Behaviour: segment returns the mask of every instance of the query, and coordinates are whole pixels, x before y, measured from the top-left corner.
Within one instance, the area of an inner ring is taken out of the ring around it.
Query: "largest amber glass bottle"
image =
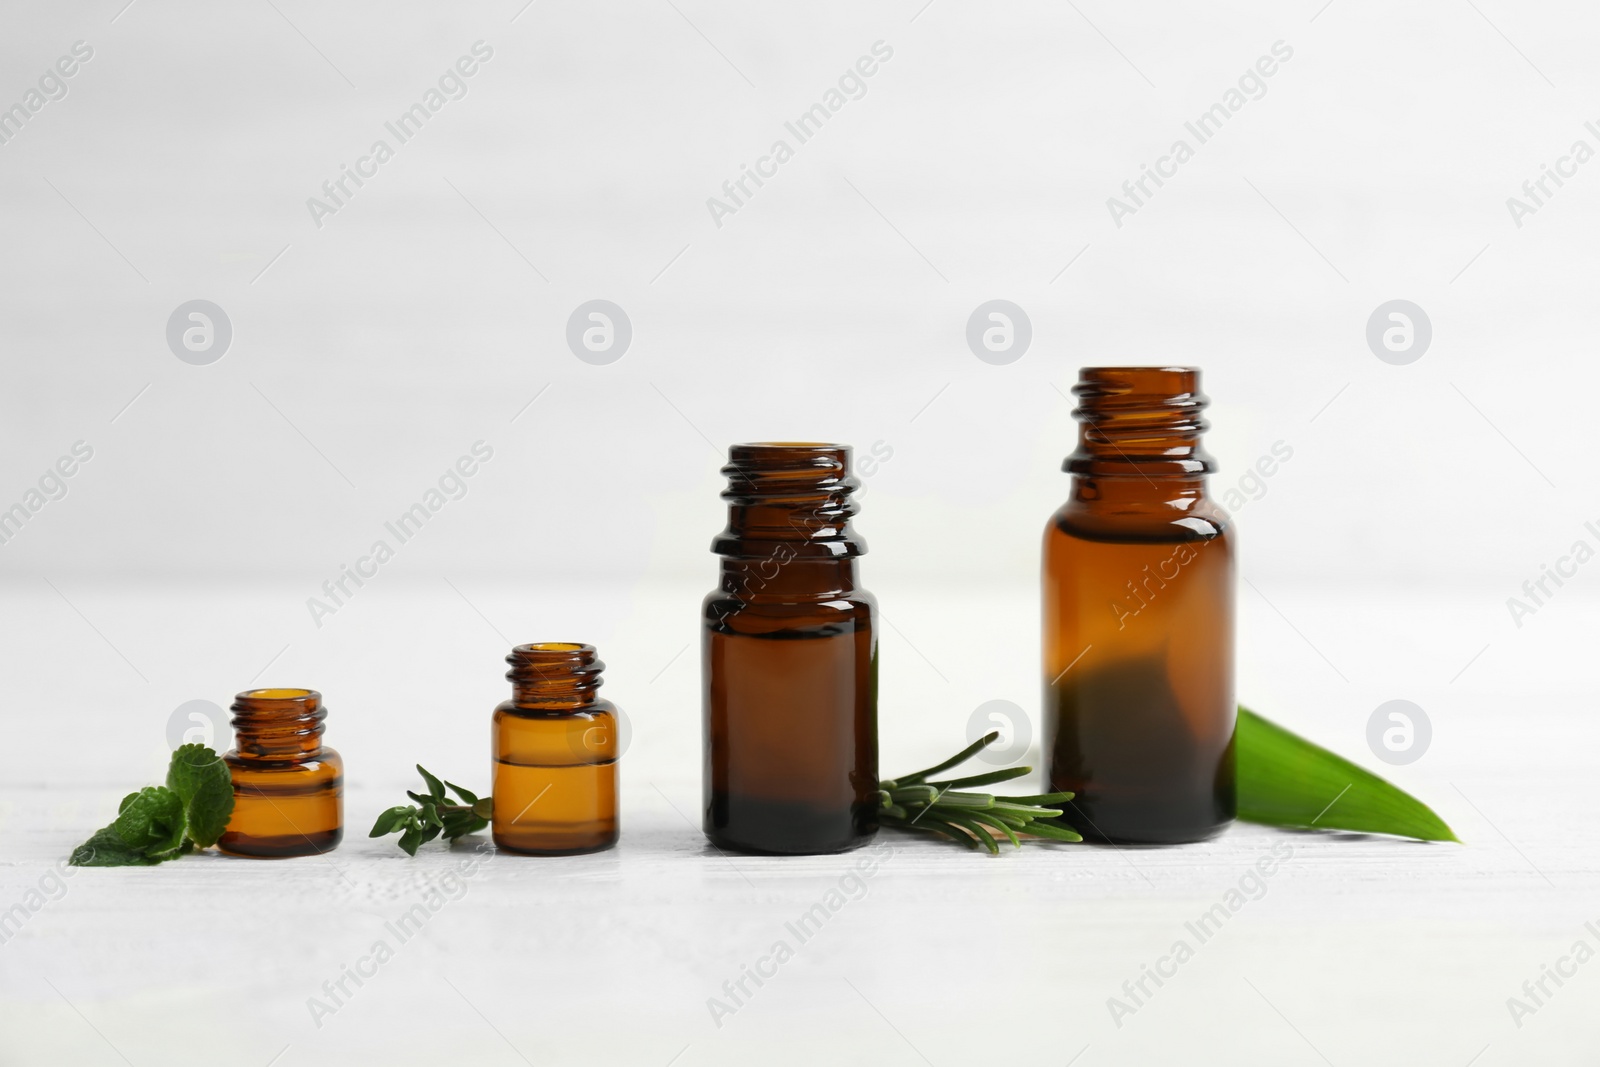
[[[877,830],[876,600],[858,585],[858,558],[867,548],[849,523],[858,508],[851,496],[861,483],[850,473],[851,449],[840,444],[765,443],[733,445],[724,473],[728,478],[729,525],[712,543],[721,560],[721,584],[703,602],[704,830],[714,845],[748,851],[791,854],[838,852],[866,843]]]
[[[1202,446],[1204,396],[1194,367],[1085,368],[1076,387],[1079,445],[1062,467],[1073,475],[1071,497],[1053,516],[1043,538],[1043,729],[1052,789],[1077,793],[1067,816],[1087,837],[1121,843],[1170,843],[1203,839],[1223,829],[1234,817],[1234,547],[1231,521],[1206,495],[1206,476],[1215,465]]]

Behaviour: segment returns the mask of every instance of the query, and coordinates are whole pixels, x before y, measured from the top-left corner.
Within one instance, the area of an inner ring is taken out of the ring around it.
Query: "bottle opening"
[[[601,678],[605,665],[598,657],[595,645],[575,642],[540,642],[516,645],[505,658],[510,667],[505,677],[513,683],[514,699],[520,704],[536,704],[577,699],[587,701],[602,683]]]
[[[1065,471],[1102,477],[1122,475],[1145,477],[1167,474],[1199,475],[1215,470],[1214,462],[1200,444],[1208,425],[1201,414],[1210,401],[1200,390],[1200,368],[1179,366],[1083,367],[1073,391],[1080,403],[1073,413],[1080,425],[1078,449],[1062,464]]]
[[[238,694],[236,699],[243,700],[297,700],[316,695],[316,691],[308,689],[292,688],[266,688],[246,691]]]
[[[852,451],[848,444],[797,441],[740,443],[730,446],[728,463],[721,469],[729,483],[721,495],[729,506],[728,526],[713,542],[712,551],[722,556],[768,559],[776,552],[792,557],[838,558],[862,554],[866,547],[848,523],[859,508],[851,497],[862,483],[850,472]]]

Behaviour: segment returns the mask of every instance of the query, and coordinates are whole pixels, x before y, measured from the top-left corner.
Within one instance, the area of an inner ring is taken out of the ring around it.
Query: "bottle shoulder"
[[[231,749],[224,753],[222,758],[234,775],[295,773],[316,776],[341,776],[344,769],[344,761],[339,752],[329,746],[322,746],[319,750],[290,758],[282,758],[241,755],[237,748]]]
[[[594,720],[615,717],[617,710],[615,703],[603,698],[596,698],[582,705],[551,706],[547,705],[519,705],[513,700],[502,701],[494,710],[493,717],[496,722],[508,717],[525,720]]]
[[[827,590],[804,596],[792,593],[750,593],[736,595],[723,588],[713,590],[702,599],[702,614],[709,617],[737,610],[771,614],[816,613],[848,614],[862,611],[875,612],[879,603],[870,591],[857,587],[847,590]]]
[[[1208,499],[1203,498],[1185,507],[1162,507],[1116,508],[1087,506],[1081,501],[1069,500],[1052,515],[1045,529],[1046,542],[1060,535],[1078,540],[1117,543],[1176,543],[1234,539],[1236,523],[1223,509]]]

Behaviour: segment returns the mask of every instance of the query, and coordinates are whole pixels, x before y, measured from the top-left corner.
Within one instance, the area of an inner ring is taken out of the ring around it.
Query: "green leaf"
[[[442,816],[443,827],[442,836],[447,840],[452,842],[458,838],[479,831],[488,825],[487,821],[476,815],[472,808],[458,808],[448,812]]]
[[[998,739],[999,731],[992,731],[951,758],[911,775],[900,777],[894,781],[900,786],[919,784],[931,775],[941,772],[961,764]]]
[[[423,778],[428,787],[432,799],[437,802],[445,801],[445,788],[442,782],[419,764],[415,768]]]
[[[972,832],[982,845],[992,854],[999,854],[999,846],[987,829],[975,819],[964,814],[946,813],[947,820]]]
[[[887,792],[890,802],[903,804],[932,802],[939,794],[939,790],[930,785],[913,785],[909,786],[899,786],[892,790]]]
[[[478,795],[460,786],[446,780],[445,785],[449,787],[457,796],[462,802],[468,805],[475,805],[479,799]]]
[[[234,794],[228,765],[212,749],[200,744],[185,744],[173,753],[167,777],[167,787],[179,796],[184,808],[186,830],[189,839],[200,849],[214,845],[225,829],[233,811]]]
[[[84,867],[110,867],[159,864],[163,859],[147,856],[143,850],[129,846],[112,825],[99,830],[86,841],[73,850],[69,860],[69,865]]]
[[[408,806],[397,806],[386,810],[379,815],[368,837],[380,837],[396,831],[404,824],[416,809]]]
[[[1078,832],[1063,824],[1054,821],[1036,820],[1029,823],[1023,832],[1047,839],[1075,843],[1080,842],[1084,839]]]
[[[423,840],[423,829],[420,823],[412,821],[400,838],[398,845],[409,855],[414,857],[418,848]]]
[[[1429,807],[1381,778],[1240,706],[1235,736],[1238,819],[1280,827],[1331,829],[1387,834],[1424,840],[1460,841],[1451,830]]]
[[[986,823],[1002,832],[1009,840],[1014,847],[1021,848],[1021,842],[1017,836],[1015,831],[1009,823],[1011,821],[994,815],[988,812],[972,815],[974,821]]]
[[[935,823],[930,823],[925,820],[914,822],[897,817],[890,817],[880,814],[880,821],[883,826],[905,831],[927,833],[949,838],[967,847],[976,847],[971,837]]]
[[[880,816],[882,824],[905,830],[936,833],[947,837],[968,848],[979,848],[978,841],[972,836],[935,814],[927,813],[909,820],[885,819]]]
[[[163,786],[151,786],[124,798],[113,826],[116,832],[129,847],[151,856],[160,856],[177,850],[181,845],[185,830],[183,802],[177,793]]]
[[[959,789],[976,786],[993,784],[1032,774],[1032,767],[1023,765],[989,772],[982,774],[952,780],[928,782],[928,784],[940,789]]]
[[[1057,792],[1052,793],[1024,796],[996,796],[997,801],[1015,804],[1034,805],[1054,805],[1075,799],[1075,792]]]

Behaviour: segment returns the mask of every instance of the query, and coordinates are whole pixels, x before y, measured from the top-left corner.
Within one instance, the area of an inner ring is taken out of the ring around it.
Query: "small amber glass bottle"
[[[711,548],[721,559],[721,586],[703,601],[704,830],[716,846],[756,852],[794,854],[838,852],[865,844],[877,830],[877,683],[876,600],[857,584],[857,559],[867,548],[849,523],[859,507],[851,497],[861,483],[850,472],[851,449],[840,444],[788,443],[735,444],[727,464],[729,520]]]
[[[1073,475],[1071,499],[1054,514],[1044,536],[1043,593],[1044,738],[1052,789],[1076,792],[1066,817],[1087,837],[1121,843],[1168,843],[1200,840],[1221,831],[1234,817],[1234,555],[1232,522],[1206,494],[1206,476],[1215,466],[1199,441],[1206,427],[1198,369],[1178,367],[1084,368],[1076,385],[1079,446],[1062,467]]]
[[[590,852],[610,848],[618,839],[618,734],[616,705],[596,695],[604,666],[592,645],[573,643],[536,643],[516,646],[505,660],[512,666],[505,676],[513,683],[513,698],[497,706],[493,719],[493,839],[499,848],[528,854],[555,855]]]
[[[343,793],[343,761],[339,754],[321,743],[327,712],[319,692],[309,689],[275,688],[241,692],[231,706],[237,746],[223,755],[233,781],[235,805],[229,822],[217,845],[221,851],[234,855],[261,858],[280,858],[313,855],[334,850],[342,839]]]

